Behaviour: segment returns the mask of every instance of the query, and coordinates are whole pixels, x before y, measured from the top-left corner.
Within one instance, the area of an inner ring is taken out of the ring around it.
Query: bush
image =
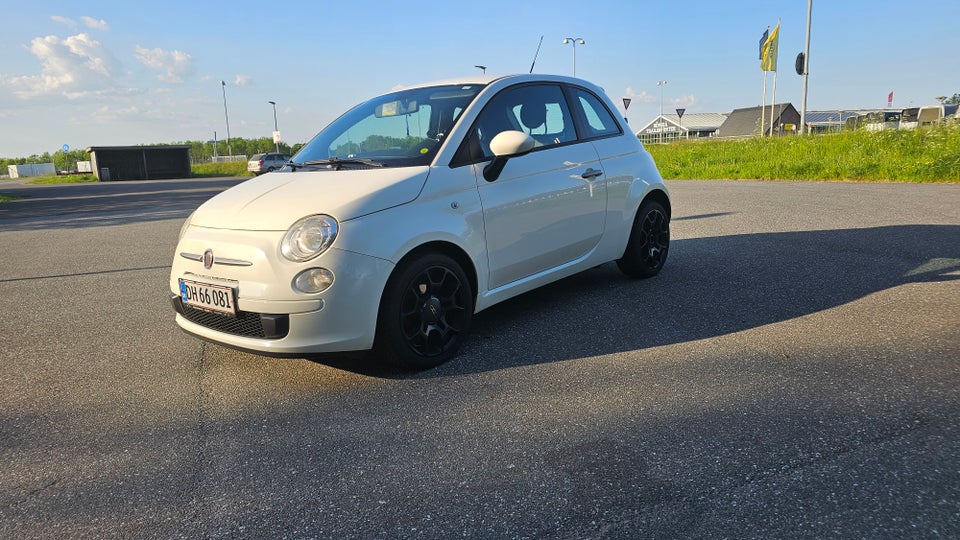
[[[240,162],[199,163],[191,165],[191,169],[193,177],[219,177],[242,176],[250,176],[253,174],[247,171],[247,161]]]

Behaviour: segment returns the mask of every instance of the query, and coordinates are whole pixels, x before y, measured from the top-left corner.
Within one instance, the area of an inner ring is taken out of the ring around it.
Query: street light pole
[[[665,122],[663,116],[663,87],[667,84],[667,80],[661,80],[657,82],[657,85],[660,89],[660,122],[661,126],[660,133],[660,142],[663,143],[663,131],[665,128]]]
[[[573,38],[569,37],[563,39],[562,44],[571,44],[573,48],[573,76],[576,76],[576,44],[585,45],[585,40],[581,38]]]
[[[232,148],[230,140],[230,134],[229,121],[227,109],[227,105],[225,93],[225,89],[226,83],[222,79],[221,82],[223,93],[223,97],[225,117],[227,133],[228,154],[232,157]]]
[[[483,65],[476,65],[473,67],[475,67],[482,70],[482,72],[484,75],[487,68],[487,67]]]
[[[803,68],[802,79],[803,77],[801,104],[800,131],[801,136],[809,131],[806,125],[806,114],[809,72],[810,52],[811,27],[812,11],[812,0],[808,0],[808,7],[806,31],[805,48],[803,62]]]
[[[279,133],[277,120],[276,105],[275,101],[268,101],[273,107],[274,120],[275,122],[274,137],[276,148],[276,152],[279,153]]]

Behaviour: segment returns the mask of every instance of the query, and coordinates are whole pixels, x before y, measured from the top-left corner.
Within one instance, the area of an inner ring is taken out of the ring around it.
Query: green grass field
[[[53,175],[37,177],[26,182],[28,184],[60,184],[97,182],[98,181],[96,176],[92,174],[74,174],[70,175]]]
[[[759,139],[682,141],[663,145],[648,145],[647,149],[653,156],[665,179],[833,180],[899,182],[960,182],[960,124],[933,129],[893,130],[870,133],[862,130],[833,134],[800,137],[794,136]]]

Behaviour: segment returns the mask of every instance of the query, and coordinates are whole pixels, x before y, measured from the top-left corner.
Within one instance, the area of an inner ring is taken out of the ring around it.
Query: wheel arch
[[[438,253],[443,254],[451,258],[459,264],[466,275],[469,281],[474,302],[476,304],[478,293],[478,279],[476,267],[468,254],[459,246],[453,243],[441,240],[435,240],[417,246],[406,253],[397,263],[388,279],[388,283],[393,279],[399,268],[402,268],[406,262],[429,253]]]
[[[653,200],[660,204],[666,210],[668,219],[672,218],[672,210],[669,197],[662,189],[653,189],[647,194],[638,206],[637,210],[648,200]]]

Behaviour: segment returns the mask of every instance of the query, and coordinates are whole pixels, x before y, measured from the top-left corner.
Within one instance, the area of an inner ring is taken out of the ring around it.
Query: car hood
[[[191,221],[192,225],[204,227],[242,230],[285,231],[295,222],[305,216],[322,213],[344,221],[412,201],[418,196],[428,175],[429,167],[416,167],[350,170],[330,170],[269,173],[237,185],[213,197],[198,208]]]

